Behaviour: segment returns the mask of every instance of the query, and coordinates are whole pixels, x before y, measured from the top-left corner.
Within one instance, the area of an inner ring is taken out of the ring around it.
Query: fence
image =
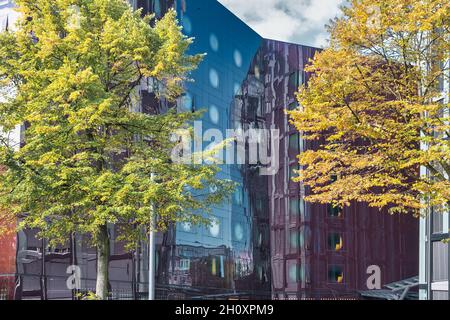
[[[0,275],[0,300],[16,299],[19,300],[38,300],[42,299],[53,300],[84,300],[96,297],[92,294],[95,292],[95,279],[81,279],[81,285],[79,289],[69,289],[67,286],[67,277],[55,276],[25,275]],[[260,299],[266,299],[270,298],[270,293],[266,292],[238,293],[228,290],[219,288],[198,288],[189,286],[167,285],[157,285],[155,295],[156,300],[203,300],[210,299],[214,300],[223,299],[248,299],[256,296]],[[117,281],[111,280],[110,284],[108,300],[148,300],[148,283],[144,283],[127,281]]]

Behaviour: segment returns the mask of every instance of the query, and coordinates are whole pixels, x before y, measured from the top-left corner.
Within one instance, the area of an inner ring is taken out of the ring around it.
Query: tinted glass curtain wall
[[[380,265],[383,284],[417,275],[417,221],[410,217],[390,216],[357,204],[343,211],[329,206],[307,204],[303,199],[308,190],[291,180],[298,166],[296,156],[305,150],[318,148],[320,144],[308,142],[289,123],[284,110],[298,107],[295,96],[299,86],[307,82],[309,77],[303,68],[319,49],[300,45],[264,39],[215,0],[132,0],[133,7],[161,16],[170,7],[175,7],[185,35],[195,38],[189,53],[207,53],[203,61],[191,75],[193,82],[186,83],[186,92],[174,105],[156,98],[147,85],[141,87],[141,111],[149,113],[160,112],[176,107],[181,111],[206,110],[196,133],[200,135],[212,129],[226,137],[227,129],[243,131],[278,129],[278,145],[265,145],[267,155],[275,155],[279,163],[272,175],[261,174],[268,167],[261,162],[237,161],[221,165],[219,177],[236,181],[237,187],[230,199],[212,209],[213,220],[210,226],[196,227],[186,224],[177,224],[166,233],[157,235],[157,286],[156,295],[158,299],[200,299],[259,298],[290,299],[358,297],[358,290],[366,290],[367,266]],[[36,240],[33,229],[18,233],[14,298],[19,299],[75,299],[77,292],[92,291],[95,286],[96,268],[95,250],[81,237],[75,236],[62,248],[49,248],[44,240]],[[126,252],[121,244],[115,240],[117,228],[110,226],[111,239],[110,286],[112,299],[145,299],[148,291],[148,247],[144,243],[136,251]],[[72,290],[67,287],[67,278],[73,274],[72,265],[78,266],[81,277],[80,288]],[[246,160],[254,155],[247,142],[244,147]],[[212,141],[204,141],[205,148]]]
[[[237,187],[230,200],[212,209],[213,222],[212,226],[194,228],[188,225],[177,225],[174,233],[166,270],[160,270],[160,281],[170,286],[185,287],[185,297],[198,298],[270,298],[270,293],[269,226],[267,205],[262,202],[258,204],[252,202],[252,194],[260,194],[263,201],[268,199],[264,195],[267,191],[264,179],[261,184],[250,181],[245,165],[223,164],[219,177],[236,181]],[[180,110],[187,111],[204,109],[206,111],[201,121],[201,130],[199,135],[212,129],[217,130],[225,138],[227,129],[235,129],[242,126],[243,122],[242,114],[246,84],[252,64],[262,45],[262,38],[216,1],[178,1],[176,5],[184,32],[195,40],[191,49],[191,53],[207,53],[205,59],[191,75],[195,81],[186,85],[186,93],[180,100],[178,106]],[[264,102],[257,94],[254,98],[256,108]],[[204,141],[205,148],[210,142]],[[165,278],[161,276],[166,271]]]

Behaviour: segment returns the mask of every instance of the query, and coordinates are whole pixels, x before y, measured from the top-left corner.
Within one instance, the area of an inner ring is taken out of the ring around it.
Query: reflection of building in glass
[[[158,269],[158,279],[161,285],[176,286],[190,286],[190,290],[184,290],[189,296],[208,298],[245,297],[270,298],[269,227],[266,188],[265,179],[260,178],[260,183],[249,178],[250,172],[245,165],[231,164],[223,164],[220,177],[235,181],[238,186],[229,200],[212,210],[213,220],[211,226],[197,227],[183,224],[177,225],[170,238],[171,246],[166,246],[169,252],[166,256],[166,269]],[[206,58],[192,74],[193,82],[186,85],[187,92],[180,100],[180,110],[206,110],[202,119],[202,130],[217,129],[225,138],[227,129],[235,129],[237,124],[241,123],[241,115],[236,113],[235,102],[239,98],[251,64],[262,43],[261,37],[223,7],[217,1],[176,1],[181,24],[186,34],[195,38],[191,51],[195,53],[207,52]],[[250,194],[261,194],[259,203],[254,202]]]
[[[278,173],[256,183],[258,185],[266,184],[265,198],[263,207],[268,206],[270,226],[270,241],[272,286],[272,297],[276,299],[335,298],[359,298],[358,290],[366,290],[367,270],[371,265],[380,266],[381,285],[417,275],[417,243],[418,221],[411,216],[392,216],[361,204],[355,204],[343,210],[332,206],[305,203],[303,198],[309,191],[301,185],[290,181],[299,167],[296,156],[305,150],[317,148],[319,142],[305,141],[299,133],[288,122],[284,110],[297,107],[295,95],[299,85],[307,82],[309,75],[302,70],[318,49],[270,40],[264,40],[252,63],[238,100],[235,106],[242,126],[251,127],[266,127],[274,126],[280,130],[279,162],[280,166]],[[250,201],[258,201],[262,194],[250,192]],[[246,171],[250,181],[262,178],[248,174],[252,168],[247,167]]]
[[[279,150],[270,145],[269,154],[279,155],[279,169],[275,175],[260,175],[266,164],[223,164],[220,177],[234,181],[239,185],[229,200],[212,209],[213,220],[210,226],[196,227],[186,224],[177,224],[166,233],[158,235],[157,256],[157,299],[181,299],[262,298],[291,299],[337,297],[357,297],[357,290],[366,290],[367,266],[376,265],[380,267],[382,284],[403,279],[417,274],[417,222],[411,217],[390,216],[359,204],[343,211],[329,206],[311,205],[304,202],[303,197],[308,191],[298,184],[290,181],[299,167],[295,155],[316,145],[305,141],[288,122],[285,109],[296,108],[295,91],[309,79],[303,68],[318,49],[310,47],[263,39],[215,0],[133,0],[134,7],[162,15],[171,4],[176,7],[184,32],[195,38],[191,53],[208,53],[204,60],[191,76],[196,81],[186,84],[187,92],[178,100],[177,107],[185,111],[206,109],[202,121],[203,131],[216,128],[225,136],[225,129],[279,129],[280,137]],[[49,248],[44,241],[34,239],[34,230],[27,230],[17,235],[17,263],[15,293],[17,299],[36,298],[71,299],[80,291],[84,292],[95,289],[96,256],[93,249],[88,246],[87,239],[72,237],[65,248]],[[128,254],[121,244],[115,241],[115,227],[110,226],[112,240],[110,268],[112,299],[143,299],[148,291],[148,248],[144,245]],[[141,111],[147,113],[162,112],[172,105],[156,99],[150,82],[141,87]],[[69,291],[67,280],[72,273],[71,264],[80,267],[80,287]],[[246,145],[246,158],[253,156]]]

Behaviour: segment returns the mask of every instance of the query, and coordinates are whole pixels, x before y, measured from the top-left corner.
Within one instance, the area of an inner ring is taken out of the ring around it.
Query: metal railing
[[[59,300],[80,300],[95,299],[95,279],[82,278],[80,288],[76,289],[69,289],[67,286],[67,277],[59,276],[48,276],[42,277],[38,274],[34,275],[28,274],[19,274],[17,275],[0,275],[0,300],[16,299],[21,300],[34,300],[38,299]],[[155,292],[155,299],[158,300],[222,299],[248,299],[252,297],[258,297],[261,299],[266,299],[270,298],[270,292],[235,292],[231,290],[223,288],[204,288],[187,286],[171,285],[157,285]],[[115,280],[111,280],[110,284],[108,300],[148,300],[148,283]]]

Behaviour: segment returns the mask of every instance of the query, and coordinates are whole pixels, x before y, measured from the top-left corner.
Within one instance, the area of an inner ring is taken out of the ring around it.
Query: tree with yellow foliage
[[[145,239],[145,233],[166,229],[177,221],[196,225],[210,222],[206,213],[212,203],[220,203],[232,187],[231,182],[215,178],[219,168],[215,165],[189,165],[172,162],[172,152],[178,142],[172,140],[173,133],[186,128],[198,113],[178,113],[173,110],[163,114],[144,114],[135,109],[140,97],[137,88],[148,76],[154,80],[159,97],[172,101],[182,92],[183,83],[201,60],[201,55],[188,55],[187,51],[193,40],[183,35],[173,10],[157,21],[151,16],[142,17],[140,11],[134,11],[127,0],[16,0],[17,8],[22,14],[15,31],[0,33],[0,93],[4,94],[0,102],[0,126],[7,131],[21,124],[25,124],[24,145],[17,151],[0,137],[0,165],[6,169],[0,176],[0,222],[21,218],[19,228],[36,228],[39,236],[48,239],[51,246],[67,242],[71,234],[85,235],[97,250],[97,273],[96,294],[101,300],[108,297],[110,242],[109,227],[114,223],[119,229],[117,239],[135,249],[139,240]],[[158,220],[156,226],[153,222],[157,214]]]
[[[304,152],[299,157],[301,168],[295,179],[310,187],[311,193],[305,200],[320,203],[331,203],[335,206],[348,206],[352,201],[368,203],[371,207],[386,208],[393,212],[412,212],[418,215],[427,205],[447,209],[450,198],[450,136],[448,93],[443,91],[443,84],[449,79],[450,25],[450,3],[446,0],[352,0],[347,7],[342,8],[343,17],[335,19],[329,27],[331,37],[329,47],[317,55],[307,69],[313,75],[307,87],[302,87],[298,95],[300,108],[289,112],[291,121],[306,139],[317,141],[318,148]]]

